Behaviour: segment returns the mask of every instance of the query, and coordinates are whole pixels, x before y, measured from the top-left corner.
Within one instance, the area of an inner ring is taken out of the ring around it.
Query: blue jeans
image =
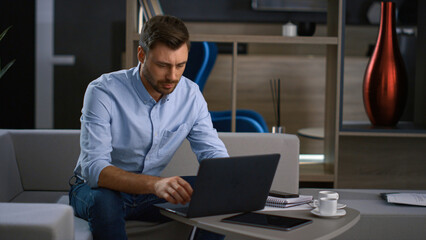
[[[94,239],[115,239],[113,240],[127,239],[125,228],[125,220],[136,220],[154,222],[166,222],[171,220],[160,213],[158,208],[154,207],[153,204],[166,202],[153,194],[130,194],[119,192],[104,188],[91,188],[85,183],[79,180],[71,187],[69,194],[70,204],[74,209],[75,215],[88,221]],[[218,239],[224,239],[225,236],[199,229],[196,230],[194,239]],[[196,177],[182,177],[193,187]]]

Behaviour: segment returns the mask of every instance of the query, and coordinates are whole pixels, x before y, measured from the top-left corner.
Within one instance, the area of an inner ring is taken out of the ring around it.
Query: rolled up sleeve
[[[204,99],[200,93],[196,101],[199,108],[198,117],[189,134],[187,138],[190,142],[192,150],[196,154],[198,161],[205,159],[212,158],[227,157],[229,156],[226,148],[224,144],[218,136],[217,131],[213,127],[210,114],[208,111],[207,104]]]
[[[81,132],[80,141],[81,149],[80,160],[81,174],[90,187],[94,188],[98,186],[99,173],[106,167],[111,165],[112,138],[111,133],[111,127],[110,123],[111,119],[111,115],[110,111],[111,107],[111,101],[107,91],[98,85],[97,82],[92,82],[86,90],[82,112],[81,121]]]

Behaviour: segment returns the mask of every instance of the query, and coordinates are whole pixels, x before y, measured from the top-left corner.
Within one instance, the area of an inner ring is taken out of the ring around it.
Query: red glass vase
[[[363,88],[363,94],[364,106],[371,123],[375,126],[394,127],[397,123],[402,115],[406,103],[408,84],[407,75],[402,57],[399,48],[395,26],[395,2],[381,2],[381,11],[380,26],[376,46],[368,64],[364,77]]]

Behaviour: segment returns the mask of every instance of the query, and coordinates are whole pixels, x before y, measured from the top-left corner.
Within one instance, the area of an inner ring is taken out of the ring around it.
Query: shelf
[[[341,128],[339,135],[342,136],[359,136],[382,137],[426,137],[426,128],[422,127],[415,126],[412,122],[399,122],[395,128],[374,127],[368,122],[344,122]]]
[[[190,34],[191,41],[203,41],[222,42],[226,42],[233,43],[231,42],[252,43],[264,43],[287,44],[307,44],[330,45],[337,45],[338,41],[337,37],[289,37],[268,35],[230,35],[208,34]]]
[[[344,36],[345,0],[327,0],[327,20],[326,33],[320,36],[304,37],[288,37],[273,33],[270,35],[256,35],[257,31],[242,35],[244,33],[232,34],[224,34],[221,32],[213,32],[208,28],[204,29],[200,32],[190,30],[190,41],[203,41],[223,43],[232,43],[232,62],[230,63],[231,71],[231,106],[232,112],[231,131],[236,132],[237,86],[238,76],[237,70],[239,54],[238,53],[238,43],[281,44],[317,45],[326,46],[325,61],[325,80],[326,84],[325,95],[325,103],[324,150],[325,159],[323,164],[302,164],[300,168],[301,173],[300,176],[300,181],[327,182],[333,183],[337,174],[334,169],[338,159],[338,121],[340,116],[337,98],[340,94],[340,86],[343,69],[343,44]],[[135,51],[138,45],[139,35],[137,32],[137,0],[127,0],[126,21],[126,67],[131,68],[137,63]],[[209,33],[204,33],[206,29]]]
[[[415,47],[416,57],[411,65],[415,66],[415,75],[412,79],[413,91],[413,97],[412,105],[415,120],[419,125],[409,122],[400,121],[395,128],[373,127],[369,121],[343,121],[343,93],[339,94],[337,111],[340,115],[337,127],[336,146],[338,157],[334,188],[371,188],[394,189],[420,189],[425,187],[426,179],[425,171],[426,167],[425,161],[426,149],[426,124],[425,111],[426,107],[425,94],[426,85],[424,80],[426,71],[424,67],[426,48],[421,44]],[[417,42],[423,42],[426,37],[425,33],[426,19],[423,15],[418,14],[417,23]],[[424,12],[426,5],[423,1],[418,1],[418,13]],[[343,78],[341,83],[343,87]]]
[[[300,163],[299,166],[299,181],[302,182],[333,182],[334,180],[334,175],[326,172],[324,169],[325,169],[325,165],[322,163]]]
[[[338,45],[338,37],[291,37],[268,35],[235,35],[213,34],[192,34],[191,32],[190,37],[191,41],[204,41],[228,43],[238,42],[241,43],[260,43],[283,44],[301,44],[324,45]],[[135,33],[133,36],[133,41],[139,41],[139,34]]]
[[[324,140],[324,128],[322,127],[318,127],[316,128],[307,128],[299,129],[297,133],[299,136],[306,137],[312,139],[320,140]]]

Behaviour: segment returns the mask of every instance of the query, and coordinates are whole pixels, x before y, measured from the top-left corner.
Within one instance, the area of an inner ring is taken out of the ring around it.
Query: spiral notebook
[[[278,197],[268,196],[265,206],[274,207],[288,208],[289,207],[296,206],[312,202],[313,198],[313,196],[305,195],[300,195],[299,197],[295,198],[282,198]]]

